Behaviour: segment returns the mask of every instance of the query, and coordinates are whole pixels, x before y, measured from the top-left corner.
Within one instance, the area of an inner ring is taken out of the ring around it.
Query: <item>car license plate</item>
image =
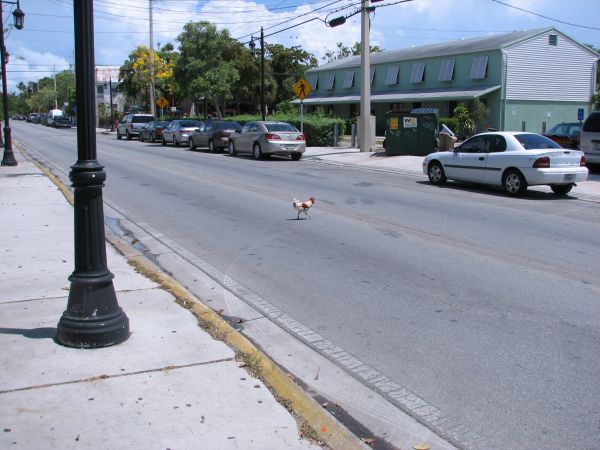
[[[293,145],[287,144],[289,145],[284,145],[284,149],[288,150],[292,150],[296,147]]]
[[[571,181],[575,180],[576,175],[574,174],[565,174],[564,177],[564,181]]]

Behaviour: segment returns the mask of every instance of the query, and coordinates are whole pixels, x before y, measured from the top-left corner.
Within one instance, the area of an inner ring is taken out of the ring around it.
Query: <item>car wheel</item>
[[[291,154],[291,159],[295,161],[297,161],[301,159],[302,155],[302,153],[296,152]]]
[[[510,169],[504,174],[502,182],[503,187],[506,193],[512,196],[520,196],[524,194],[527,189],[527,185],[526,181],[521,172],[515,169]]]
[[[441,185],[446,183],[447,179],[445,172],[440,162],[434,161],[429,165],[428,174],[429,181],[434,185]]]
[[[562,185],[550,185],[551,190],[557,195],[565,195],[569,193],[572,189],[573,188],[573,184],[571,182],[570,184]]]
[[[233,141],[229,141],[228,148],[230,157],[231,156],[236,156],[237,152],[235,148],[235,145]]]
[[[209,140],[208,142],[208,146],[209,152],[213,153],[216,150],[215,147],[213,140]]]
[[[166,139],[165,141],[164,135],[161,139],[161,144],[164,146],[168,145],[167,144]]]
[[[132,138],[131,133],[130,135],[129,131],[126,131],[126,138],[127,140],[131,140]]]
[[[118,130],[117,131],[117,139],[120,140],[122,139],[122,137]]]
[[[255,159],[259,160],[262,159],[263,159],[264,155],[263,156],[262,150],[259,143],[255,143],[253,147],[253,152]]]
[[[188,141],[189,145],[189,149],[190,151],[194,151],[196,150],[196,146],[195,146],[192,138],[190,137]]]

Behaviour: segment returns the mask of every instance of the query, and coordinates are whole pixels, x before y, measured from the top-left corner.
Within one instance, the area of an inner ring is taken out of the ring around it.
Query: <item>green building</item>
[[[485,126],[501,130],[518,130],[542,132],[558,123],[578,121],[578,109],[583,109],[586,117],[591,107],[591,99],[596,87],[596,71],[599,55],[587,47],[575,41],[553,27],[402,49],[371,54],[371,100],[376,122],[377,134],[382,134],[385,127],[385,113],[392,109],[408,110],[418,107],[439,109],[440,117],[451,117],[456,104],[471,99],[479,99],[490,110]],[[360,55],[334,61],[307,71],[306,76],[313,90],[303,101],[308,110],[320,106],[340,117],[349,118],[359,114],[360,92]]]

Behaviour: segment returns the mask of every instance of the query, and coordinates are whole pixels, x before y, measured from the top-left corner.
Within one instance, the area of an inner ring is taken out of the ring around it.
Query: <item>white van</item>
[[[63,116],[63,111],[59,109],[52,109],[54,110],[50,110],[47,115],[47,125],[49,126],[53,126],[54,117]]]
[[[583,124],[580,135],[580,145],[579,149],[585,153],[586,162],[592,164],[600,164],[600,111],[592,111]]]

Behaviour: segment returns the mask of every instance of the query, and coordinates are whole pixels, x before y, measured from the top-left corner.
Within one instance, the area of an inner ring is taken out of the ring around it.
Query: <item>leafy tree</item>
[[[161,49],[152,53],[148,47],[143,45],[136,48],[120,68],[119,73],[120,84],[119,89],[127,95],[135,103],[139,103],[141,100],[146,98],[147,91],[150,85],[152,74],[154,75],[155,83],[162,87],[167,86],[172,79],[175,56],[171,54],[172,46]]]
[[[321,59],[327,63],[333,62],[333,61],[351,56],[357,56],[361,54],[361,43],[355,42],[350,48],[341,42],[336,43],[336,50],[327,50]],[[384,51],[384,49],[376,45],[374,46],[370,46],[370,52],[373,53],[380,52]]]
[[[469,110],[466,105],[461,103],[455,108],[453,112],[455,117],[458,122],[458,135],[460,139],[465,139],[475,134],[477,130],[477,126],[474,120],[471,118]]]
[[[197,22],[184,25],[184,30],[177,38],[180,44],[180,53],[175,65],[174,72],[175,80],[191,100],[198,101],[204,99],[214,105],[218,118],[222,119],[221,106],[226,100],[233,98],[232,93],[233,88],[240,79],[240,73],[237,68],[234,57],[240,53],[241,44],[231,38],[227,30],[218,31],[215,25],[208,22]]]
[[[292,85],[303,75],[308,68],[317,67],[317,59],[311,54],[305,51],[300,46],[294,46],[288,48],[280,44],[267,44],[266,49],[276,88],[273,102],[278,105],[278,109],[282,108],[293,99]]]

